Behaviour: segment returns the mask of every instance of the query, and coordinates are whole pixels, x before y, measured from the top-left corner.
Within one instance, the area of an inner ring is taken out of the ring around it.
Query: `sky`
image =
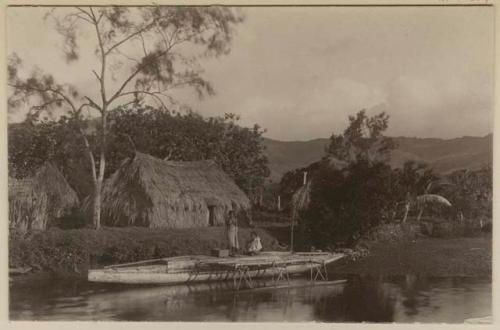
[[[493,132],[494,68],[494,7],[246,7],[241,9],[245,17],[245,21],[237,26],[230,53],[220,58],[202,61],[206,76],[215,88],[217,95],[199,100],[191,93],[181,93],[177,97],[202,115],[211,116],[230,112],[241,115],[241,125],[250,126],[256,123],[267,130],[265,136],[280,140],[306,140],[325,137],[344,131],[349,116],[364,108],[370,115],[385,111],[391,116],[387,135],[448,138],[467,136],[482,136]],[[60,40],[47,20],[42,20],[47,8],[12,7],[7,10],[7,54],[15,52],[24,60],[23,69],[28,70],[36,66],[53,73],[57,80],[72,82],[85,91],[94,92],[95,82],[88,68],[94,60],[91,52],[76,64],[66,65],[60,51]],[[8,115],[11,122],[22,120],[24,113],[20,112]],[[82,35],[90,44],[92,36]]]

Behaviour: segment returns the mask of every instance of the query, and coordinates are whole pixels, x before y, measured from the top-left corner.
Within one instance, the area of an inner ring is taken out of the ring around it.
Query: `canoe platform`
[[[290,274],[303,273],[308,272],[311,283],[319,280],[328,281],[327,264],[343,258],[344,254],[320,252],[301,253],[279,252],[264,252],[255,256],[221,257],[205,256],[187,256],[157,259],[109,266],[99,269],[89,270],[88,279],[93,282],[106,282],[140,284],[186,284],[196,282],[227,281],[233,281],[233,286],[237,291],[244,285],[249,288],[254,288],[254,279],[267,277],[271,277],[277,284],[280,280],[290,282]]]

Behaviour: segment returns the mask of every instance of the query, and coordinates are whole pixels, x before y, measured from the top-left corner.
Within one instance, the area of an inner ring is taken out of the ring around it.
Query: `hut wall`
[[[47,200],[44,195],[36,196],[31,195],[29,196],[15,196],[15,193],[10,192],[9,201],[9,228],[17,229],[21,231],[34,230],[45,230],[48,222],[48,215],[47,208],[48,210]]]
[[[142,223],[146,226],[152,228],[181,228],[204,227],[210,226],[209,221],[209,209],[207,205],[198,205],[192,208],[186,208],[181,205],[173,205],[175,206],[155,207],[147,211],[144,218],[140,220],[133,223]],[[214,216],[214,226],[221,226],[225,224],[225,216],[229,208],[226,206],[217,206],[213,208]]]
[[[209,207],[204,203],[200,203],[188,206],[181,202],[173,205],[154,203],[152,207],[144,207],[132,199],[128,199],[129,204],[126,213],[124,207],[117,207],[123,212],[117,212],[116,209],[110,212],[104,206],[103,213],[103,224],[109,226],[140,226],[154,228],[181,228],[204,227],[210,226],[209,221]],[[223,205],[218,205],[213,207],[214,226],[221,226],[225,225],[225,218],[228,211],[235,206]],[[238,205],[237,209],[242,209]]]
[[[78,197],[76,193],[68,184],[57,168],[49,163],[44,164],[33,177],[17,180],[13,178],[9,178],[9,227],[23,231],[30,230],[45,230],[51,221],[60,217],[70,212],[71,208],[78,205]]]

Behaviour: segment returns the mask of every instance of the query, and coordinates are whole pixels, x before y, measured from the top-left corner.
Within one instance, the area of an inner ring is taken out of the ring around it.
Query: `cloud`
[[[207,79],[212,82],[217,92],[217,96],[200,101],[191,93],[179,92],[180,99],[204,115],[221,115],[229,111],[241,115],[243,124],[250,126],[256,123],[268,129],[268,136],[285,140],[309,139],[328,136],[345,128],[348,116],[364,108],[374,113],[384,110],[391,115],[389,133],[393,135],[407,135],[431,137],[452,137],[464,135],[483,135],[492,132],[494,68],[494,9],[490,7],[461,8],[409,7],[260,7],[244,9],[247,20],[238,27],[230,55],[202,62]],[[54,71],[56,78],[77,84],[84,91],[96,90],[92,86],[95,82],[89,70],[97,65],[90,46],[94,41],[88,36],[83,36],[82,49],[91,53],[82,57],[77,65],[66,66],[56,45],[59,40],[42,20],[44,8],[34,7],[13,7],[8,9],[8,53],[15,51],[25,60],[26,65],[40,65],[47,71]]]

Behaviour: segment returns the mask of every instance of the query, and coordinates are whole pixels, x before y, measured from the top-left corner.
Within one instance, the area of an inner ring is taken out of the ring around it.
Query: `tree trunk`
[[[100,157],[99,166],[99,172],[95,187],[94,198],[94,209],[93,220],[95,229],[100,229],[101,225],[100,222],[101,210],[102,184],[103,184],[106,161],[105,155],[106,153],[106,119],[105,106],[102,117],[101,145]]]
[[[417,219],[418,224],[419,223],[424,211],[424,206],[421,206]]]
[[[101,206],[101,199],[102,185],[102,181],[97,181],[95,187],[94,195],[93,208],[93,221],[94,229],[100,229],[101,223],[100,224]]]
[[[410,209],[410,204],[411,203],[407,202],[405,204],[405,211],[404,216],[402,222],[405,223],[407,219],[408,214]]]

